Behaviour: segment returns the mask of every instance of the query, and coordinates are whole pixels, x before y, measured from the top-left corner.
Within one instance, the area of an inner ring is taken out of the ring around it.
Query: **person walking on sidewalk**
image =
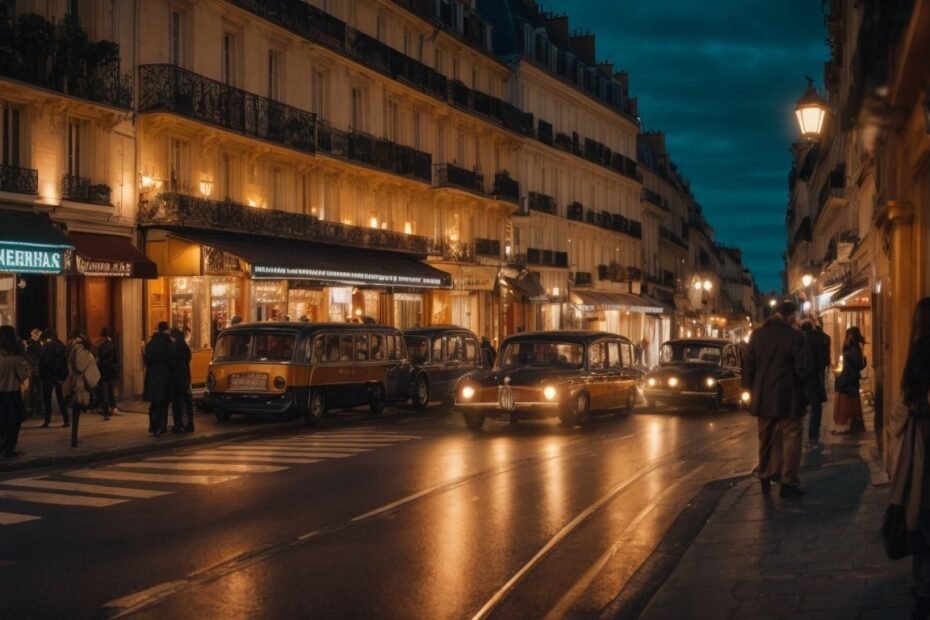
[[[865,429],[860,394],[860,375],[866,364],[862,348],[865,341],[858,327],[852,326],[847,329],[843,347],[843,369],[835,382],[834,421],[837,426],[849,426],[845,431],[834,431],[835,434],[845,434],[863,432]]]
[[[25,358],[29,371],[28,388],[26,392],[25,406],[27,417],[36,416],[43,411],[42,403],[41,382],[39,376],[39,367],[42,349],[41,340],[41,330],[37,328],[33,328],[30,333],[30,337],[25,342]]]
[[[823,356],[829,346],[822,331],[817,330],[812,322],[808,321],[801,325],[801,330],[807,342],[811,355],[812,372],[805,384],[805,396],[808,403],[810,416],[808,422],[808,441],[815,445],[819,444],[822,413],[822,405],[827,399],[825,379],[825,373],[829,361]]]
[[[158,437],[167,432],[167,408],[172,399],[172,371],[176,360],[175,348],[170,336],[170,329],[167,322],[161,321],[146,346],[144,352],[144,362],[146,370],[144,384],[144,399],[150,403],[149,410],[149,432]]]
[[[190,363],[193,356],[185,338],[186,334],[178,329],[172,329],[171,334],[176,353],[175,362],[172,372],[172,389],[173,393],[172,406],[172,412],[173,422],[172,433],[194,432],[194,419],[193,402],[191,390],[191,378]]]
[[[51,421],[52,399],[53,392],[56,397],[59,410],[63,420],[62,427],[70,426],[68,411],[63,394],[62,385],[68,375],[67,352],[65,345],[59,340],[55,331],[47,328],[42,335],[42,351],[40,357],[39,371],[42,389],[45,419],[41,428],[48,428]]]
[[[780,493],[782,497],[800,496],[804,494],[800,487],[798,478],[802,447],[802,420],[806,404],[803,387],[811,372],[811,357],[808,345],[800,331],[793,328],[797,315],[797,305],[785,300],[777,311],[758,329],[753,332],[747,348],[742,379],[743,388],[751,392],[750,414],[758,418],[759,454],[758,471],[763,493],[769,493],[772,478],[779,474],[781,483]]]
[[[97,394],[100,407],[105,420],[109,420],[111,415],[117,411],[114,386],[119,379],[118,363],[115,345],[106,326],[101,329],[100,339],[97,346],[97,363],[101,378]]]
[[[77,448],[80,416],[82,412],[90,408],[93,400],[92,395],[100,381],[100,375],[93,347],[86,335],[79,329],[74,329],[69,335],[69,345],[68,362],[72,417],[71,434],[71,448]]]
[[[22,395],[22,385],[29,375],[29,370],[25,360],[23,347],[13,327],[8,325],[0,326],[0,452],[4,458],[11,458],[21,455],[16,450],[21,424],[25,416],[25,411]]]
[[[891,481],[890,504],[904,506],[909,548],[912,555],[912,575],[915,582],[915,600],[911,618],[930,618],[930,475],[926,458],[930,443],[930,296],[917,303],[912,322],[909,350],[901,382],[901,401],[907,413],[897,460]]]

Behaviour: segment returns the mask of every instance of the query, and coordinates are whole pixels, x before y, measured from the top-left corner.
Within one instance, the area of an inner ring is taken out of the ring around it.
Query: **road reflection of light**
[[[566,501],[565,494],[567,473],[565,459],[559,457],[562,451],[561,438],[551,437],[545,440],[541,450],[545,457],[543,464],[544,477],[543,482],[543,499],[544,503],[539,514],[548,515],[549,519],[548,528],[553,529],[562,527],[566,519]]]
[[[222,580],[223,589],[221,606],[223,618],[232,620],[253,618],[262,606],[264,598],[263,593],[256,591],[256,584],[253,575],[256,566],[250,569],[233,571]]]
[[[655,459],[664,451],[666,444],[667,437],[663,431],[663,422],[668,420],[653,419],[649,424],[647,430],[644,444],[646,448],[647,452],[646,456],[650,459]]]

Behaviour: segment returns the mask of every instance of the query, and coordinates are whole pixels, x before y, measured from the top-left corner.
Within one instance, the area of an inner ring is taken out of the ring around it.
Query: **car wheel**
[[[326,400],[324,390],[312,390],[308,402],[307,410],[304,415],[304,419],[307,425],[312,426],[317,426],[322,420],[326,413]]]
[[[369,407],[372,414],[381,414],[385,407],[385,392],[384,388],[380,383],[370,388],[369,395]]]
[[[585,392],[581,392],[576,398],[575,403],[575,421],[578,426],[585,429],[591,422],[590,403],[589,395]]]
[[[424,374],[420,374],[416,379],[413,398],[413,403],[415,408],[420,411],[424,411],[427,407],[429,402],[430,394],[429,384],[428,380]]]
[[[484,425],[485,421],[485,416],[478,414],[466,414],[463,416],[467,427],[471,430],[475,432],[481,431]]]
[[[214,412],[217,421],[222,422],[222,423],[229,422],[231,418],[231,414],[227,412],[218,410]]]
[[[618,410],[617,415],[633,413],[636,405],[636,392],[635,388],[631,388],[628,392],[625,408],[622,410]]]

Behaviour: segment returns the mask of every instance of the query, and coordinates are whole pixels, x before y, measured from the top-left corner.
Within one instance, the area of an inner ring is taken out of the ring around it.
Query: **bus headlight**
[[[475,393],[475,389],[471,386],[464,386],[461,391],[461,395],[463,399],[468,400],[474,397]]]
[[[551,386],[546,386],[543,391],[544,396],[547,400],[551,401],[556,399],[557,395],[557,391],[555,387]]]
[[[716,381],[713,377],[709,377],[705,379],[705,384],[707,388],[711,388],[711,389],[715,387],[717,382]]]
[[[668,379],[668,383],[669,387],[675,388],[679,385],[679,381],[677,377],[672,377]]]

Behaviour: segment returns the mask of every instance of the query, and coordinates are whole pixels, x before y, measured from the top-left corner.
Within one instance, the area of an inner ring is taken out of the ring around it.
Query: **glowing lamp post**
[[[798,101],[795,107],[795,112],[802,138],[815,141],[820,136],[828,107],[827,103],[817,92],[813,85],[813,80],[808,77],[808,88]]]

